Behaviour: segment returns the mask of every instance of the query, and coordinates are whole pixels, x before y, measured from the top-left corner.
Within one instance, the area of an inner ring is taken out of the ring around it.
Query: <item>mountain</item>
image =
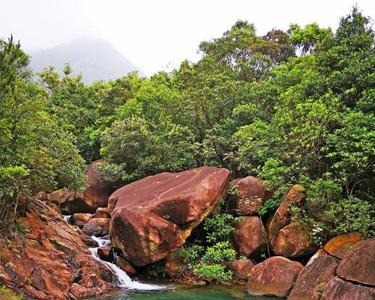
[[[97,80],[105,80],[116,79],[125,75],[131,71],[138,71],[141,76],[144,73],[134,65],[117,51],[113,48],[111,44],[101,39],[89,37],[84,37],[59,45],[49,49],[31,53],[31,68],[35,73],[50,65],[55,67],[56,71],[62,74],[65,63],[69,63],[73,70],[73,74],[77,74],[82,73],[84,83],[91,83]]]

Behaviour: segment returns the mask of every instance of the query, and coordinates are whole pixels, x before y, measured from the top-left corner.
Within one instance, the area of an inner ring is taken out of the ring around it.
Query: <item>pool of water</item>
[[[275,300],[281,298],[269,297],[258,297],[251,296],[246,293],[245,287],[236,287],[216,286],[212,285],[212,286],[195,287],[191,288],[183,287],[177,287],[174,289],[159,291],[129,291],[124,294],[113,295],[108,297],[101,298],[99,299],[112,300],[231,300],[229,299],[240,300],[244,299],[251,300],[262,300],[260,299],[269,300]]]

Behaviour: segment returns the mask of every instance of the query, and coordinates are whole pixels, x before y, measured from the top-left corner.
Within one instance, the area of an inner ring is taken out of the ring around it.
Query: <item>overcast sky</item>
[[[0,0],[0,38],[6,38],[12,33],[17,40],[21,40],[21,44],[26,51],[48,48],[85,35],[100,37],[108,41],[128,59],[148,75],[160,70],[168,70],[179,65],[183,59],[196,60],[198,46],[201,41],[217,37],[230,28],[236,20],[241,19],[254,23],[260,35],[264,34],[273,28],[288,29],[290,23],[307,24],[315,21],[321,26],[336,29],[340,17],[349,13],[352,6],[356,3],[365,15],[375,18],[375,0],[254,0],[230,0],[226,1],[216,0],[126,0]]]

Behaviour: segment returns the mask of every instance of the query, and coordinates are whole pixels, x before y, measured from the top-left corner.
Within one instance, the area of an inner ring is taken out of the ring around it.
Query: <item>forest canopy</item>
[[[276,208],[286,190],[294,183],[301,183],[308,191],[308,198],[302,210],[294,217],[307,226],[317,229],[315,239],[320,242],[335,234],[358,231],[369,237],[375,235],[375,164],[375,76],[374,33],[369,20],[355,7],[350,14],[341,19],[336,32],[313,23],[303,27],[293,24],[287,32],[275,29],[262,36],[258,35],[254,25],[245,21],[238,21],[220,37],[200,43],[201,59],[196,63],[185,61],[172,73],[160,72],[146,79],[134,72],[116,80],[85,85],[80,76],[74,76],[68,64],[62,77],[51,66],[38,74],[32,74],[28,68],[29,57],[13,39],[0,40],[0,215],[2,231],[11,226],[21,198],[27,198],[41,190],[49,192],[62,187],[78,189],[83,187],[85,166],[102,157],[107,162],[103,170],[107,176],[119,178],[126,183],[163,171],[178,171],[204,165],[225,167],[231,170],[233,178],[249,175],[261,177],[273,193],[273,198],[265,202],[262,212],[267,215]]]

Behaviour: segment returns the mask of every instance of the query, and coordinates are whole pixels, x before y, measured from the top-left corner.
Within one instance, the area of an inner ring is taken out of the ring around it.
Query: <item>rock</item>
[[[94,218],[111,218],[110,212],[108,208],[106,207],[98,207],[94,215]]]
[[[352,284],[354,283],[347,282],[338,277],[335,277],[330,280],[325,288],[321,298],[319,299],[326,300],[334,300],[338,299],[343,300],[371,300],[375,299],[375,290],[368,288],[364,286],[358,285]]]
[[[256,216],[244,216],[246,217],[241,217],[239,221],[235,222],[233,234],[233,239],[234,245],[240,255],[243,255],[247,257],[258,256],[267,249],[267,235],[264,227],[260,217]]]
[[[288,300],[292,300],[307,299],[316,300],[320,299],[321,294],[324,288],[330,279],[334,278],[337,267],[339,263],[339,260],[329,255],[322,250],[319,250],[315,255],[311,257],[309,261],[304,268],[300,273],[288,298]]]
[[[169,277],[173,278],[178,277],[179,274],[180,276],[181,270],[185,265],[186,265],[182,258],[177,251],[177,252],[172,253],[167,256],[164,261],[164,266],[165,270]]]
[[[25,298],[48,299],[69,299],[73,293],[77,299],[88,295],[93,296],[108,293],[114,288],[112,284],[113,276],[112,271],[92,257],[90,251],[81,239],[82,233],[77,227],[70,225],[63,220],[60,215],[38,200],[31,200],[24,216],[17,219],[17,223],[24,228],[26,233],[18,238],[16,237],[6,244],[4,240],[0,240],[1,249],[0,272],[0,282],[9,287],[24,292]],[[95,290],[92,289],[92,278],[95,278]]]
[[[112,262],[114,257],[113,255],[113,251],[112,247],[108,246],[102,246],[97,249],[98,256],[103,260],[107,261]]]
[[[81,236],[81,240],[88,246],[92,248],[93,247],[97,247],[99,246],[98,242],[93,239],[87,235],[86,234],[82,234]]]
[[[291,258],[302,256],[313,252],[317,250],[310,239],[309,240],[310,233],[307,229],[303,228],[296,223],[291,224],[291,214],[290,209],[292,205],[296,206],[297,208],[301,207],[302,202],[306,195],[305,190],[301,185],[295,184],[284,197],[282,202],[271,219],[268,225],[268,233],[270,245],[275,254]]]
[[[100,169],[106,162],[103,160],[97,160],[89,165],[86,172],[87,184],[86,188],[83,194],[86,202],[94,211],[99,207],[107,207],[109,197],[115,190],[121,186],[121,181],[119,178],[114,180],[109,180],[103,177],[103,173]],[[107,216],[99,216],[102,217],[109,217]]]
[[[94,235],[95,236],[104,236],[109,234],[110,219],[108,218],[92,218],[84,225],[83,230],[83,232],[90,236]]]
[[[76,191],[72,191],[65,188],[55,191],[47,195],[48,201],[49,201],[58,205],[63,213],[69,214],[73,214],[79,212],[94,212],[92,208],[88,206],[83,197],[83,193]]]
[[[275,254],[278,255],[290,258],[294,258],[303,256],[309,254],[316,252],[316,248],[310,237],[310,232],[299,224],[295,222],[292,222],[280,230],[274,242],[272,249]]]
[[[363,236],[359,233],[348,233],[350,234],[340,235],[335,237],[328,241],[324,246],[324,250],[331,255],[336,257],[342,259],[347,251],[356,243],[361,240],[363,240]]]
[[[261,207],[265,200],[269,199],[270,195],[266,188],[261,179],[253,176],[250,176],[240,179],[233,180],[229,186],[237,186],[236,205],[236,210],[237,214],[242,216],[258,214],[259,208]]]
[[[280,297],[286,297],[293,286],[296,279],[303,267],[301,263],[293,261],[283,257],[278,256],[274,256],[256,265],[252,268],[247,287],[248,292],[252,295],[272,295]]]
[[[48,201],[48,195],[45,191],[42,191],[38,192],[35,196],[34,194],[33,199],[41,201],[46,201],[44,202]]]
[[[86,223],[93,217],[93,215],[89,213],[75,213],[73,216],[73,223],[80,228],[83,228]]]
[[[354,244],[349,251],[347,251],[339,265],[337,271],[337,275],[346,280],[368,285],[375,286],[375,238],[366,240],[360,241]]]
[[[134,266],[143,266],[160,260],[182,246],[193,229],[215,208],[226,188],[229,175],[229,170],[210,167],[203,167],[178,173],[162,173],[142,179],[127,185],[118,190],[110,196],[108,206],[112,212],[111,227],[111,238],[113,246],[121,251]]]
[[[246,280],[249,278],[251,271],[252,267],[253,269],[254,263],[249,259],[245,259],[247,258],[243,259],[238,259],[231,263],[230,268],[233,272],[234,278],[240,280]]]
[[[117,256],[116,259],[116,265],[117,265],[124,271],[129,275],[133,275],[136,274],[136,270],[128,261],[123,258],[119,256]]]

